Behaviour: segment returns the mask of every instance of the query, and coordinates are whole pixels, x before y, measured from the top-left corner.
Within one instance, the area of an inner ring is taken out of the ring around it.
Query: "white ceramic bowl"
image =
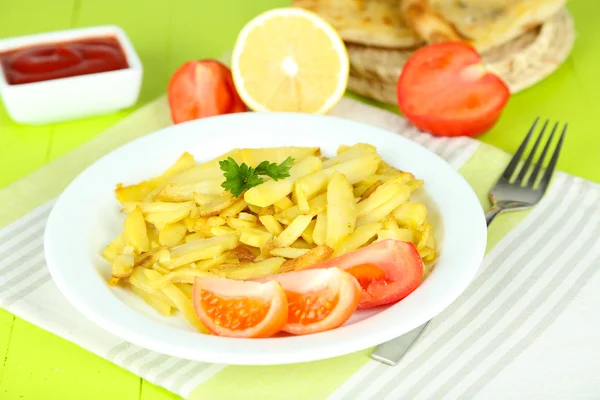
[[[138,345],[173,356],[211,362],[231,364],[280,364],[321,359],[357,351],[386,341],[410,331],[438,314],[458,297],[476,274],[484,254],[487,232],[483,210],[475,194],[463,178],[443,160],[419,145],[393,133],[370,126],[334,117],[278,113],[239,113],[193,121],[173,126],[134,141],[103,157],[78,176],[62,194],[52,210],[45,232],[45,255],[50,272],[59,289],[81,313],[108,331]],[[426,194],[423,199],[428,208],[440,250],[439,260],[431,275],[409,296],[392,306],[357,311],[345,325],[334,330],[310,335],[259,339],[235,339],[200,334],[194,331],[181,316],[163,317],[126,289],[108,286],[111,267],[101,256],[102,249],[123,230],[123,216],[114,195],[115,185],[120,182],[131,184],[161,173],[185,151],[190,152],[198,162],[211,159],[237,147],[320,146],[325,156],[333,156],[340,144],[354,144],[360,142],[375,145],[383,159],[397,168],[411,172],[424,181]]]
[[[66,30],[11,38],[0,40],[0,53],[28,46],[97,37],[113,36],[117,39],[127,58],[128,68],[118,70],[24,84],[12,85],[8,83],[0,64],[0,94],[10,117],[16,122],[36,125],[76,119],[111,113],[135,104],[139,96],[143,71],[141,62],[132,44],[123,30],[116,26],[99,26],[94,27]]]

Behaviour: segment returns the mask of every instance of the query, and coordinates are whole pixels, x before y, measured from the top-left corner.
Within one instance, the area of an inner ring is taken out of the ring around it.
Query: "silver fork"
[[[549,121],[546,120],[532,148],[523,162],[523,160],[529,141],[533,135],[540,117],[537,117],[519,148],[489,194],[492,206],[486,214],[487,225],[489,226],[495,217],[501,212],[528,209],[539,203],[549,186],[569,124],[565,124],[563,128],[548,165],[544,168],[544,162],[551,146],[554,136],[558,129],[559,123],[555,123],[539,158],[534,162],[537,151]],[[399,337],[379,345],[374,350],[370,356],[375,360],[393,366],[398,364],[403,357],[417,340],[429,322],[428,322]]]

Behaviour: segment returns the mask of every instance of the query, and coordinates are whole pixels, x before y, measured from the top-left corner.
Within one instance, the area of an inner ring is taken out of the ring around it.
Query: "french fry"
[[[308,199],[325,190],[329,180],[334,171],[344,175],[351,184],[356,183],[373,174],[378,166],[380,158],[377,154],[367,155],[341,163],[306,176],[297,180],[294,189],[294,193],[298,200],[298,205],[301,212],[309,212]]]
[[[275,148],[261,148],[239,149],[239,159],[235,159],[238,163],[243,162],[250,166],[255,167],[263,161],[267,160],[270,162],[279,164],[289,157],[292,157],[297,163],[307,157],[320,154],[320,149],[317,147],[279,147]]]
[[[415,203],[408,201],[398,206],[393,212],[394,217],[398,223],[402,227],[411,228],[415,229],[421,226],[427,218],[427,210],[424,204],[420,203]]]
[[[359,227],[350,234],[337,243],[334,249],[333,258],[353,251],[364,245],[374,238],[380,230],[382,226],[382,222],[376,222],[368,224]]]
[[[172,311],[172,307],[168,304],[159,298],[152,295],[137,287],[133,285],[130,285],[130,290],[139,297],[141,298],[149,305],[162,315],[165,316],[170,316]]]
[[[157,263],[159,259],[164,258],[166,254],[168,257],[169,250],[165,247],[157,247],[159,248],[152,249],[148,252],[143,253],[135,257],[134,265],[137,267],[152,268],[153,264]]]
[[[236,230],[248,228],[253,228],[258,226],[255,223],[247,221],[242,220],[238,218],[231,217],[227,217],[227,225],[233,229]]]
[[[149,270],[141,267],[136,267],[133,272],[131,276],[128,278],[130,285],[134,286],[150,295],[159,299],[171,307],[176,308],[176,305],[160,290],[153,287],[150,283],[151,279],[147,277],[144,271]]]
[[[406,202],[406,198],[400,195],[390,199],[384,203],[374,209],[368,214],[362,217],[358,218],[357,222],[357,226],[360,226],[374,222],[381,221],[387,217],[391,213],[402,204]]]
[[[315,247],[314,244],[310,244],[303,239],[304,238],[300,238],[290,245],[290,247],[300,249],[309,249],[309,250]]]
[[[171,177],[193,167],[195,162],[193,157],[188,153],[186,152],[168,169],[160,176],[147,180],[135,185],[124,186],[121,184],[117,185],[115,192],[116,198],[120,203],[133,202],[139,202],[144,200],[146,196],[161,186]]]
[[[159,233],[158,242],[163,246],[174,247],[181,243],[184,239],[188,232],[186,227],[182,221],[178,221],[178,222],[166,225]]]
[[[413,231],[409,229],[397,228],[393,228],[389,229],[384,229],[377,232],[377,241],[392,239],[404,242],[410,242],[414,243],[415,239]]]
[[[154,213],[159,212],[168,212],[184,210],[191,211],[195,206],[195,202],[182,202],[178,203],[168,202],[127,202],[122,205],[121,211],[127,213],[133,212],[136,206],[140,208],[144,214]]]
[[[344,175],[336,171],[332,175],[328,184],[327,191],[327,205],[328,215],[333,216],[327,219],[327,231],[325,241],[327,245],[333,248],[344,238],[353,232],[355,228],[357,219],[357,205],[353,193],[352,187]]]
[[[197,317],[191,302],[189,298],[183,294],[184,293],[173,284],[169,284],[169,285],[159,290],[172,301],[192,327],[203,333],[209,333],[208,329],[204,327]],[[144,272],[149,279],[157,279],[162,276],[156,271],[146,269]]]
[[[224,210],[223,210],[220,215],[224,217],[236,216],[237,215],[241,212],[248,206],[246,202],[242,199],[237,199],[234,203]]]
[[[210,272],[194,269],[184,269],[180,270],[172,271],[166,274],[159,277],[151,278],[149,284],[153,287],[157,289],[161,289],[166,287],[172,283],[186,283],[193,284],[196,277],[214,277],[218,276]]]
[[[102,255],[105,260],[112,263],[122,251],[126,244],[126,240],[123,231],[108,245],[104,248]]]
[[[390,214],[383,220],[383,224],[382,229],[399,229],[399,226],[396,220],[393,215],[394,214]]]
[[[189,234],[184,237],[184,242],[187,243],[194,240],[198,240],[205,239],[206,237],[206,236],[199,232],[194,232],[196,233]]]
[[[234,235],[225,235],[205,239],[195,240],[189,242],[175,247],[170,250],[170,260],[164,266],[171,269],[200,260],[208,259],[218,256],[226,251],[233,249],[239,244],[238,238]]]
[[[271,235],[276,236],[280,234],[283,230],[283,228],[281,225],[273,215],[263,215],[258,218],[261,223],[267,230]]]
[[[289,226],[285,228],[279,236],[275,239],[278,247],[284,247],[289,246],[300,237],[309,224],[313,217],[313,215],[298,215],[294,220]]]
[[[199,215],[202,217],[209,217],[218,215],[237,201],[238,200],[230,195],[226,194],[219,196],[207,195],[203,195],[198,193],[194,193],[195,202],[199,205]],[[206,197],[199,198],[202,196],[213,196],[212,201],[206,202],[203,204],[200,203],[205,201]]]
[[[332,255],[334,250],[328,246],[324,245],[319,246],[315,247],[304,254],[296,258],[287,260],[280,268],[279,273],[305,269],[310,266],[324,261],[328,259]]]
[[[306,228],[301,235],[301,236],[307,243],[312,244],[314,243],[313,236],[314,229],[316,225],[316,219],[313,219]]]
[[[257,223],[258,219],[259,218],[255,215],[249,213],[241,212],[238,214],[238,218],[241,220],[254,223],[255,224]]]
[[[292,200],[287,196],[286,196],[274,203],[274,207],[276,212],[280,212],[284,210],[293,206],[294,206],[294,204]]]
[[[308,252],[310,250],[308,249],[304,249],[288,247],[283,247],[279,248],[275,248],[270,251],[270,255],[277,257],[282,257],[287,259],[291,259],[296,258]]]
[[[199,217],[201,218],[197,218],[195,222],[191,231],[202,234],[206,237],[210,237],[211,235],[211,228],[212,228],[208,223],[208,218],[204,217]]]
[[[323,168],[328,168],[341,163],[363,156],[377,153],[376,149],[374,146],[366,144],[360,144],[360,143],[350,147],[342,146],[338,147],[338,155],[334,157],[330,158],[323,162]]]
[[[403,174],[403,172],[391,166],[384,161],[382,161],[378,167],[376,173],[381,175],[385,175],[396,176]]]
[[[285,261],[285,259],[280,257],[274,257],[265,260],[253,263],[244,264],[238,268],[232,269],[228,269],[216,272],[218,275],[226,278],[240,280],[246,280],[271,275],[276,274],[280,267]]]
[[[240,242],[253,247],[260,248],[264,246],[268,241],[272,239],[272,235],[268,232],[257,228],[248,228],[242,230],[240,234]]]
[[[254,261],[255,259],[260,253],[259,251],[253,253],[253,248],[242,244],[238,246],[234,249],[228,252],[228,255],[240,261]]]
[[[211,216],[213,217],[209,217],[206,221],[206,225],[212,227],[225,225],[227,223],[227,219],[223,217],[219,216]]]
[[[323,162],[317,157],[310,156],[298,162],[291,167],[289,172],[290,176],[286,178],[277,180],[269,180],[260,185],[251,188],[245,192],[244,199],[248,204],[263,207],[271,205],[290,194],[292,191],[295,181],[307,175],[311,174],[320,170]]]
[[[228,252],[227,252],[211,259],[208,259],[195,262],[194,265],[195,269],[203,271],[207,271],[220,265],[226,262],[231,262]]]
[[[188,299],[192,300],[193,292],[192,287],[193,289],[193,284],[183,283],[174,283],[174,284],[177,288],[181,290]]]
[[[166,225],[175,223],[181,221],[189,216],[190,210],[183,209],[181,210],[160,212],[150,213],[145,216],[146,221],[154,225],[157,229],[162,230],[166,227]]]
[[[358,203],[357,209],[359,218],[363,217],[373,212],[378,207],[393,198],[400,197],[404,199],[400,204],[408,200],[410,196],[410,191],[408,187],[396,180],[392,180],[384,183],[376,188],[370,195]]]
[[[236,235],[236,231],[228,226],[214,226],[216,227],[212,227],[210,231],[213,236]]]
[[[327,212],[323,211],[317,215],[315,227],[313,231],[313,239],[316,244],[320,246],[325,244],[327,232]]]
[[[216,179],[187,184],[173,183],[166,184],[164,188],[156,195],[154,200],[158,201],[181,202],[194,200],[194,193],[213,195],[220,195],[225,191],[221,186],[223,179]]]
[[[121,254],[116,257],[112,264],[111,273],[112,277],[115,278],[120,279],[129,277],[132,274],[135,261],[135,257],[133,253],[129,253],[127,254]]]
[[[300,212],[299,206],[296,205],[285,210],[280,213],[276,217],[282,224],[288,225],[299,215],[303,214],[307,214],[316,215],[323,211],[327,209],[327,193],[323,193],[316,196],[308,201],[308,205],[309,207],[308,212],[304,213]]]
[[[146,224],[141,208],[137,207],[132,212],[128,214],[124,222],[124,232],[126,243],[134,247],[135,251],[139,253],[148,251],[150,248],[150,244],[148,238]]]

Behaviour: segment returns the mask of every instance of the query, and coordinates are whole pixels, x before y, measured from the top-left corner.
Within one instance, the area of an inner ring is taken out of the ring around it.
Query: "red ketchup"
[[[117,70],[128,68],[127,59],[119,43],[115,38],[107,37],[100,38],[89,38],[75,41],[29,46],[0,54],[0,60],[8,83],[12,85],[22,84]]]

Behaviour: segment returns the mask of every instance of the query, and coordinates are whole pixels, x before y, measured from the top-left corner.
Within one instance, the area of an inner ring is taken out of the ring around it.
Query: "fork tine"
[[[560,151],[565,137],[568,126],[568,123],[566,123],[562,131],[557,145],[543,177],[541,184],[545,186],[549,184],[550,181],[558,160]]]
[[[506,180],[510,181],[510,179],[514,173],[525,150],[527,146],[529,140],[539,120],[539,117],[537,117],[534,122],[525,138],[514,155],[509,164],[505,170],[503,176]]]
[[[533,147],[530,152],[516,180],[516,182],[520,183],[524,180],[526,175],[529,170],[534,157],[538,147],[544,134],[546,128],[548,124],[549,120],[547,119],[544,124],[535,142]],[[526,184],[528,182],[523,182]],[[531,181],[531,179],[528,180]]]
[[[534,186],[537,180],[545,160],[548,151],[554,135],[556,131],[558,126],[558,122],[556,122],[553,127],[549,137],[547,140],[541,155],[537,162],[533,172],[530,178],[531,186]]]

